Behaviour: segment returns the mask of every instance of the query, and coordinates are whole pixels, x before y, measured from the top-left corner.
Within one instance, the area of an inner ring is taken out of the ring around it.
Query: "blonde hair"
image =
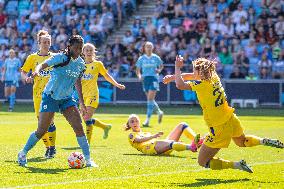
[[[127,131],[131,129],[131,128],[129,124],[129,120],[133,118],[138,118],[136,119],[140,120],[138,116],[139,115],[134,114],[130,114],[132,115],[129,115],[128,119],[125,125],[124,126],[124,130]]]
[[[205,58],[198,58],[192,62],[194,68],[198,73],[200,76],[202,80],[211,80],[211,79],[216,72],[215,71],[215,65],[218,63],[214,60],[210,60]]]
[[[41,37],[45,37],[51,39],[51,37],[47,31],[43,30],[39,30],[37,34],[37,41],[40,42]]]
[[[90,43],[85,43],[83,47],[83,52],[85,48],[88,47],[92,48],[94,53],[93,52],[93,57],[91,57],[95,60],[97,60],[99,58],[96,54],[96,52],[98,52],[96,49],[98,48],[94,47],[96,46]]]

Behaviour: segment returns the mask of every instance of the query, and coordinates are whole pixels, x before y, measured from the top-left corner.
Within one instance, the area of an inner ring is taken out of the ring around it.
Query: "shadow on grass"
[[[30,167],[29,166],[25,169],[28,169],[30,172],[27,173],[37,173],[52,174],[57,174],[65,172],[70,169],[66,168],[46,168]]]
[[[81,148],[79,147],[62,147],[61,149],[69,151],[70,149],[70,151],[73,150],[81,150]],[[105,149],[109,147],[106,146],[93,146],[92,148],[98,149],[101,148]]]
[[[170,184],[173,186],[182,187],[199,187],[211,185],[224,184],[240,182],[246,182],[251,180],[247,178],[244,179],[230,179],[226,180],[220,179],[196,179],[197,182],[193,183],[174,183]]]
[[[36,157],[34,158],[28,158],[28,162],[44,162],[48,160],[47,158],[41,157]],[[4,162],[11,163],[17,163],[17,161],[15,160],[7,160]]]
[[[156,156],[161,157],[172,158],[170,157],[177,158],[188,158],[186,157],[179,156],[173,155],[155,155],[141,154],[124,154],[122,155],[129,156]]]

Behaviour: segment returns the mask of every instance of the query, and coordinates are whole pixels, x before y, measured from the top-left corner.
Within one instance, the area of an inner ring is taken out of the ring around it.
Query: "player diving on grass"
[[[18,162],[20,166],[27,166],[27,154],[36,144],[46,132],[54,117],[55,112],[60,111],[72,127],[76,135],[77,141],[82,150],[86,160],[86,167],[94,167],[98,166],[91,160],[89,145],[83,129],[81,117],[75,101],[72,98],[72,94],[75,86],[78,92],[81,111],[84,116],[86,109],[83,99],[82,93],[81,78],[85,70],[85,65],[84,61],[80,56],[83,48],[84,42],[82,37],[78,35],[72,35],[68,41],[69,43],[67,47],[63,53],[59,53],[54,55],[50,58],[37,66],[32,76],[40,75],[38,74],[47,67],[51,67],[53,68],[50,74],[50,78],[43,92],[38,124],[37,130],[31,134],[24,147],[18,154]]]
[[[143,55],[138,58],[136,65],[136,73],[138,77],[139,80],[142,81],[143,87],[143,91],[145,92],[147,99],[147,117],[144,123],[143,124],[144,127],[148,127],[150,122],[150,118],[155,108],[158,114],[158,123],[161,123],[163,115],[163,112],[155,100],[156,94],[158,90],[159,92],[159,72],[160,74],[163,68],[163,63],[160,57],[157,55],[153,53],[154,47],[152,43],[151,42],[147,42],[142,46],[142,51]]]
[[[187,124],[183,122],[177,125],[167,137],[166,139],[157,139],[164,134],[163,132],[159,132],[155,134],[150,134],[152,133],[142,131],[140,125],[140,120],[138,116],[132,113],[129,117],[127,122],[125,126],[125,130],[132,130],[129,135],[128,139],[132,147],[133,147],[144,154],[153,155],[169,155],[173,150],[178,151],[183,151],[188,150],[196,153],[198,147],[202,144],[203,139],[200,139],[200,134],[196,134]],[[190,144],[186,144],[182,142],[179,142],[181,135],[184,135],[193,142]]]
[[[82,91],[85,105],[87,111],[83,118],[85,122],[87,127],[86,129],[87,139],[90,145],[91,138],[92,136],[93,126],[99,127],[103,129],[104,133],[103,137],[105,140],[108,136],[109,130],[111,129],[111,125],[103,122],[98,119],[92,118],[93,115],[98,107],[99,103],[99,91],[97,81],[98,83],[98,77],[100,73],[108,82],[120,89],[124,90],[125,86],[116,82],[111,75],[109,75],[106,69],[101,61],[97,60],[96,53],[96,47],[90,43],[86,43],[83,48],[83,52],[86,68],[82,78]]]
[[[39,113],[41,101],[42,93],[50,77],[51,68],[49,67],[43,70],[37,75],[33,78],[27,74],[31,71],[34,72],[37,65],[42,63],[46,60],[50,58],[54,54],[49,51],[51,44],[51,37],[47,31],[41,30],[37,34],[37,40],[39,47],[39,51],[28,56],[22,68],[22,76],[26,83],[33,83],[33,95],[34,109],[38,120],[39,118]],[[55,143],[56,137],[56,127],[52,119],[52,121],[47,132],[41,137],[46,147],[45,158],[53,158],[56,153]]]
[[[191,90],[196,92],[201,107],[203,111],[204,119],[209,129],[209,133],[205,138],[204,142],[200,148],[198,160],[199,165],[208,168],[215,170],[226,169],[232,168],[253,173],[252,169],[248,166],[244,160],[237,162],[222,159],[215,156],[221,148],[226,148],[229,146],[231,139],[240,147],[250,147],[258,145],[264,145],[279,148],[283,148],[283,143],[276,139],[262,138],[252,135],[246,135],[237,116],[234,113],[234,109],[228,105],[225,92],[219,77],[215,69],[216,61],[203,58],[199,58],[193,61],[193,73],[185,73],[181,74],[181,68],[184,66],[183,57],[177,55],[175,65],[175,75],[169,75],[165,76],[163,81],[165,84],[171,81],[175,80],[177,88],[181,90]]]

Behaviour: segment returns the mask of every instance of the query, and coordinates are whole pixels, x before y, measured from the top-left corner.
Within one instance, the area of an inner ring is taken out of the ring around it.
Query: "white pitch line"
[[[128,176],[121,176],[107,177],[97,178],[78,180],[62,182],[57,182],[42,184],[37,184],[18,186],[10,187],[6,187],[4,188],[6,189],[28,188],[37,187],[43,187],[57,185],[63,185],[79,183],[90,182],[102,181],[119,180],[123,180],[135,178],[140,177],[156,176],[163,175],[167,175],[183,173],[196,172],[206,171],[210,169],[208,169],[202,168],[204,169],[190,170],[186,170],[170,172],[159,172],[147,174],[134,175]],[[249,165],[253,166],[258,165],[262,165],[275,164],[284,163],[284,160],[279,160],[281,161],[271,162],[260,162],[252,164]],[[5,189],[3,188],[1,188],[0,189]]]

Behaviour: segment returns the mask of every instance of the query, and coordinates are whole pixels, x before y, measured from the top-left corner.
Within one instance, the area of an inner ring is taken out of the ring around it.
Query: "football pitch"
[[[35,147],[28,154],[28,168],[19,167],[16,162],[17,153],[23,146],[32,131],[36,130],[37,122],[31,105],[20,105],[16,106],[15,112],[6,112],[7,107],[0,105],[0,122],[1,135],[0,144],[0,188],[198,188],[284,188],[284,150],[263,146],[248,148],[239,148],[232,141],[228,149],[222,149],[217,156],[230,160],[238,161],[244,158],[254,171],[252,174],[236,170],[230,170],[214,171],[202,168],[197,163],[198,153],[187,152],[173,152],[171,156],[147,156],[132,148],[128,142],[128,132],[122,129],[130,113],[137,113],[144,122],[146,110],[144,106],[101,106],[94,117],[113,125],[107,140],[102,139],[103,130],[99,128],[94,128],[91,146],[91,155],[100,168],[87,168],[76,170],[68,168],[67,158],[71,152],[80,151],[73,131],[63,116],[58,113],[55,118],[55,123],[57,127],[57,138],[56,142],[57,152],[55,159],[48,159],[43,158],[45,151],[44,143],[40,140]],[[264,137],[278,138],[284,142],[284,109],[240,109],[236,111],[245,129],[246,133]],[[164,131],[163,139],[179,122],[186,121],[198,133],[205,134],[207,130],[199,108],[187,106],[163,107],[165,115],[162,124],[157,124],[157,118],[155,114],[151,121],[151,127],[141,129],[146,132],[153,132]],[[183,137],[182,142],[191,142]]]

